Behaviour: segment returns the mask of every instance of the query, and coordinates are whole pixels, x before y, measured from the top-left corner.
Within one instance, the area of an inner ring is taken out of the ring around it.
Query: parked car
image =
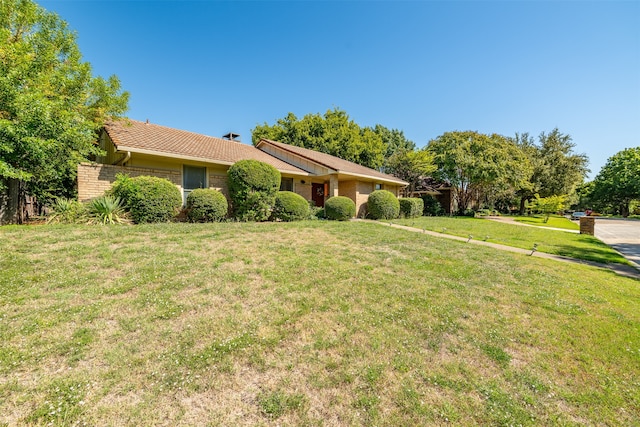
[[[582,217],[583,217],[587,216],[586,212],[573,212],[571,215],[571,220],[578,220]]]

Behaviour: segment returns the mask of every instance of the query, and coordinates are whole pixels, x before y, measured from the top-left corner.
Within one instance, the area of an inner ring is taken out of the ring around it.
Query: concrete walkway
[[[355,221],[360,221],[374,223],[383,226],[388,226],[402,230],[424,234],[435,237],[444,238],[481,246],[489,247],[500,250],[541,258],[550,259],[558,261],[586,265],[610,270],[622,276],[628,277],[640,280],[640,270],[628,265],[616,264],[607,264],[567,257],[529,250],[488,242],[461,237],[397,224],[391,222],[387,222],[361,219],[355,219]]]
[[[567,232],[572,233],[579,234],[579,230],[573,230],[560,228],[541,226],[533,225],[520,222],[511,217],[492,216],[488,216],[485,218],[494,221],[512,224],[522,226],[532,227],[546,229],[550,230]]]

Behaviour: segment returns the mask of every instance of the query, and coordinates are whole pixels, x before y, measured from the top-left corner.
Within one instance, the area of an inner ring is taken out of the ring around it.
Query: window
[[[281,180],[280,191],[293,191],[293,178],[285,178],[284,176]]]
[[[206,188],[206,167],[200,167],[184,165],[183,168],[183,194],[185,204],[188,195],[193,189],[202,188]]]
[[[374,188],[376,189],[374,190],[381,190],[382,188],[382,184],[378,183],[376,183]]]

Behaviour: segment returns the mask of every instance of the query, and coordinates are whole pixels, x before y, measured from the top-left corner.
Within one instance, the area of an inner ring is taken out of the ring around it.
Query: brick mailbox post
[[[580,218],[580,234],[594,235],[595,223],[595,218],[586,216]]]

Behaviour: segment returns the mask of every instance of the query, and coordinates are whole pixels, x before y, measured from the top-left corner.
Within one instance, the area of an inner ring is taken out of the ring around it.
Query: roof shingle
[[[308,173],[292,165],[278,159],[250,145],[242,143],[171,128],[159,125],[126,119],[110,122],[105,125],[105,129],[111,139],[119,150],[153,152],[159,155],[188,157],[208,162],[232,164],[240,160],[250,159],[258,160],[271,165],[280,171],[307,175]]]

